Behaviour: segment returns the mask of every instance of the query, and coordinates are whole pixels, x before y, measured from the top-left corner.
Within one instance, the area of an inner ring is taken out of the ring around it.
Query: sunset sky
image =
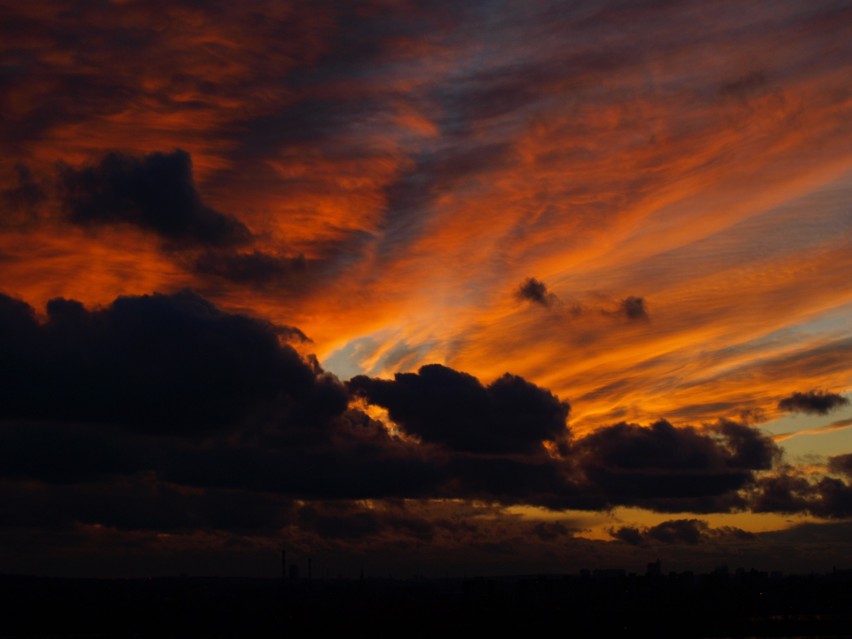
[[[707,569],[719,564],[787,570],[827,569],[847,561],[852,545],[852,7],[844,0],[718,1],[310,1],[195,2],[48,0],[0,3],[0,571],[66,575],[276,574],[279,549],[350,575],[362,567],[401,574],[517,573],[614,566],[640,569],[659,556],[668,568]]]

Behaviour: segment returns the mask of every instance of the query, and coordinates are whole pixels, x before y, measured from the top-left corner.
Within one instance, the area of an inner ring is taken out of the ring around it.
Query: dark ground
[[[285,636],[319,629],[397,631],[416,637],[442,631],[491,628],[525,632],[557,628],[567,636],[623,636],[734,637],[840,637],[852,634],[852,571],[838,571],[825,575],[787,576],[757,572],[636,576],[613,570],[571,575],[459,579],[272,580],[180,577],[149,579],[64,579],[0,575],[0,637],[212,637]]]

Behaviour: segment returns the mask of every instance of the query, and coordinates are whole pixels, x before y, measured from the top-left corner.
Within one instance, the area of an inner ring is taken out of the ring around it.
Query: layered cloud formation
[[[545,389],[509,373],[486,386],[472,376],[437,364],[387,380],[358,376],[345,385],[302,356],[287,342],[298,330],[222,311],[192,292],[121,298],[95,312],[72,300],[52,299],[41,322],[24,302],[3,296],[0,311],[5,358],[2,373],[2,466],[8,525],[87,523],[125,528],[180,529],[195,527],[273,530],[291,521],[298,500],[415,498],[476,499],[501,504],[537,504],[547,508],[600,510],[619,505],[638,505],[657,511],[725,512],[746,508],[787,512],[818,510],[822,516],[845,516],[852,488],[839,479],[824,479],[815,485],[785,473],[758,478],[759,471],[771,471],[781,452],[767,435],[752,427],[726,420],[700,430],[659,421],[647,427],[621,422],[576,439],[567,425],[569,405]],[[318,524],[332,536],[334,518],[322,517],[319,503],[297,517]],[[848,456],[834,458],[830,469],[848,476]],[[367,415],[371,404],[387,409],[387,422]]]
[[[9,549],[33,531],[73,536],[80,548],[108,529],[156,546],[162,531],[180,531],[180,544],[209,548],[244,542],[272,548],[275,534],[307,547],[335,538],[342,552],[410,543],[525,549],[541,559],[584,534],[618,554],[672,541],[750,544],[745,537],[715,531],[789,526],[782,517],[832,519],[848,516],[850,307],[850,74],[852,55],[850,9],[835,2],[704,3],[439,3],[322,1],[318,2],[44,4],[0,7],[0,134],[5,152],[0,160],[0,424]],[[625,507],[639,519],[618,521]]]

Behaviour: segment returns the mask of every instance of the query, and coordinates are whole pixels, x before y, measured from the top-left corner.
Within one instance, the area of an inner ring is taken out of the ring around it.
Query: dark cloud
[[[719,540],[727,538],[734,538],[742,540],[747,540],[755,538],[753,534],[738,528],[730,527],[711,528],[706,521],[695,519],[679,519],[664,521],[657,525],[640,529],[641,528],[627,526],[610,530],[611,536],[617,540],[632,545],[645,545],[657,543],[671,545],[694,545],[711,540]]]
[[[703,431],[690,427],[676,428],[662,419],[648,427],[623,423],[600,429],[574,443],[571,448],[572,460],[589,485],[600,491],[609,503],[639,505],[661,511],[677,511],[708,512],[729,510],[743,504],[737,492],[754,481],[755,471],[769,469],[781,453],[770,438],[756,429],[733,422],[721,422]]]
[[[781,451],[768,434],[762,432],[758,429],[738,422],[723,419],[710,427],[710,431],[721,436],[728,456],[727,465],[733,468],[745,468],[755,470],[769,470],[781,457]]]
[[[743,488],[756,493],[754,472],[771,467],[778,449],[756,429],[729,421],[705,429],[675,428],[664,420],[646,428],[619,423],[572,442],[566,424],[569,406],[548,391],[509,373],[486,386],[473,376],[439,365],[424,366],[417,374],[399,374],[391,381],[356,376],[347,387],[321,369],[315,358],[299,356],[284,340],[301,334],[294,329],[223,311],[192,292],[120,298],[105,308],[90,310],[74,300],[51,299],[42,319],[24,302],[0,295],[0,507],[7,507],[9,525],[68,526],[75,522],[131,530],[273,530],[279,526],[292,526],[319,538],[429,541],[435,526],[398,509],[377,511],[349,504],[352,500],[448,499],[503,504],[532,504],[552,509],[600,510],[619,505],[637,505],[661,511],[726,511],[743,506]],[[353,395],[386,408],[391,418],[409,437],[396,437],[387,426],[350,405]],[[838,509],[845,508],[845,484],[824,482],[818,490]],[[546,542],[571,533],[555,523],[529,532]],[[642,536],[660,541],[662,529]],[[232,505],[244,494],[246,507]]]
[[[556,297],[553,293],[549,292],[545,284],[535,278],[531,277],[522,283],[518,289],[516,294],[520,299],[525,300],[539,304],[543,306],[548,307],[552,304]]]
[[[472,452],[525,453],[539,450],[543,441],[559,441],[567,435],[566,422],[570,407],[551,393],[519,377],[506,374],[486,387],[473,376],[439,365],[428,365],[420,368],[418,373],[396,374],[393,381],[358,376],[349,381],[349,388],[371,402],[387,409],[392,420],[397,423],[408,433],[420,437],[423,441],[441,444],[451,449]]]
[[[117,476],[136,473],[148,469],[152,461],[150,446],[127,437],[127,434],[116,429],[106,429],[80,424],[53,424],[25,422],[0,422],[0,478],[32,479],[55,484],[68,484],[109,480]]]
[[[808,509],[813,515],[830,518],[844,518],[852,516],[852,486],[849,482],[831,477],[824,477],[816,483],[814,498],[809,505]]]
[[[621,313],[629,320],[646,320],[649,318],[644,299],[642,297],[630,296],[621,301],[619,309]]]
[[[750,509],[755,512],[782,512],[787,513],[806,512],[809,508],[810,498],[813,494],[814,490],[813,486],[805,477],[795,474],[788,467],[778,474],[760,478],[751,497],[749,504]]]
[[[795,392],[791,395],[782,399],[778,403],[778,409],[791,412],[800,412],[821,415],[825,415],[832,411],[849,404],[849,400],[842,395],[820,390],[812,390],[805,392]]]
[[[758,430],[736,422],[722,421],[701,431],[690,427],[676,428],[662,421],[647,428],[623,423],[599,430],[573,443],[568,438],[556,398],[519,378],[505,377],[486,388],[474,378],[441,366],[429,366],[414,374],[399,375],[392,381],[361,377],[350,380],[350,390],[388,409],[391,418],[408,433],[418,436],[423,443],[413,448],[419,451],[420,479],[431,483],[432,494],[450,498],[496,499],[503,503],[530,503],[552,508],[601,509],[616,505],[638,505],[660,511],[724,512],[745,506],[741,491],[753,483],[757,471],[770,469],[781,453],[774,443]],[[511,418],[513,424],[531,424],[523,437],[498,421]],[[549,455],[540,444],[546,440],[555,441],[557,456]],[[509,387],[526,400],[527,410],[519,399],[509,400]],[[527,416],[519,423],[517,415]]]
[[[194,492],[212,490],[275,494],[295,499],[320,500],[373,499],[391,497],[426,497],[440,494],[440,486],[449,480],[441,459],[431,458],[416,447],[395,442],[382,427],[352,424],[358,419],[367,420],[365,415],[333,417],[324,424],[308,424],[282,406],[260,422],[244,426],[238,433],[220,432],[203,439],[131,432],[102,424],[0,422],[0,481],[80,486],[80,494],[103,483],[119,484],[147,477]],[[373,431],[360,433],[356,429]]]
[[[841,455],[830,457],[828,463],[828,468],[830,472],[844,475],[848,477],[852,478],[852,454],[848,454],[844,455]]]
[[[612,537],[617,540],[632,545],[639,545],[643,543],[644,539],[642,532],[638,528],[629,526],[618,527],[620,528],[610,529],[609,533]]]
[[[678,520],[669,520],[648,529],[645,533],[645,537],[650,540],[668,544],[696,544],[700,542],[703,536],[709,528],[708,524],[704,521],[693,519],[682,519]]]
[[[841,455],[829,458],[828,470],[833,473],[844,475],[846,479],[840,479],[828,476],[810,477],[792,467],[787,466],[780,468],[778,473],[761,477],[750,492],[749,507],[756,512],[809,513],[817,517],[830,518],[843,518],[852,516],[852,485],[849,481],[850,475],[850,455]]]
[[[665,420],[660,420],[648,427],[625,423],[599,429],[575,443],[573,451],[591,462],[610,468],[627,471],[653,468],[670,471],[684,471],[708,469],[729,470],[756,470],[770,468],[778,449],[770,438],[755,429],[733,422],[722,422],[704,431],[689,426],[676,428]]]
[[[69,221],[85,228],[114,224],[128,224],[152,232],[161,238],[167,251],[181,250],[180,261],[187,270],[210,279],[260,288],[271,287],[287,287],[292,289],[304,280],[308,270],[308,262],[302,254],[286,256],[246,247],[255,241],[247,227],[234,217],[214,210],[203,203],[194,183],[190,155],[183,151],[178,150],[168,153],[158,152],[139,158],[118,153],[107,154],[97,165],[76,169],[66,167],[60,170],[60,203]]]
[[[191,442],[181,448],[172,445],[168,456],[158,460],[163,477],[172,482],[202,488],[208,487],[229,488],[252,491],[270,491],[305,500],[362,499],[393,497],[417,498],[435,496],[448,478],[440,459],[435,459],[415,447],[393,441],[382,428],[372,433],[355,433],[336,423],[329,429],[296,430],[297,424],[273,424],[268,424],[269,431],[237,445],[225,440],[202,446]]]
[[[111,224],[129,224],[154,233],[167,242],[183,245],[235,246],[251,241],[251,234],[244,224],[232,216],[214,210],[203,203],[194,183],[190,155],[180,149],[169,153],[155,153],[139,158],[119,153],[109,153],[97,165],[76,169],[69,167],[63,169],[60,176],[62,205],[71,223],[86,227],[92,227]]]
[[[533,533],[540,539],[544,541],[551,541],[571,536],[572,529],[557,521],[555,522],[539,522],[533,526]]]
[[[122,424],[142,431],[178,434],[209,431],[240,422],[263,403],[282,398],[299,398],[298,406],[305,409],[315,393],[325,393],[324,400],[341,413],[346,403],[344,388],[319,384],[315,371],[289,346],[280,342],[279,335],[294,332],[258,319],[225,313],[195,294],[187,291],[178,294],[120,298],[104,309],[89,311],[78,302],[59,298],[47,303],[47,321],[39,324],[32,309],[21,302],[0,295],[0,326],[7,328],[0,336],[0,350],[7,365],[0,369],[0,418],[98,422]]]
[[[482,500],[498,501],[505,504],[533,504],[557,510],[569,508],[595,510],[606,508],[608,504],[597,487],[584,482],[574,476],[569,465],[543,454],[513,458],[462,454],[450,457],[446,462],[446,482],[441,488],[444,497],[464,497]]]

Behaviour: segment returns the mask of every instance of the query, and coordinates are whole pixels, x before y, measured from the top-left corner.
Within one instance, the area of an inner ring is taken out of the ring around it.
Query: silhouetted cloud
[[[821,415],[825,415],[836,409],[849,404],[849,400],[843,396],[835,393],[819,390],[812,390],[805,392],[795,392],[791,395],[782,399],[778,403],[778,409],[791,412],[800,412]]]
[[[570,536],[573,531],[568,527],[557,521],[555,522],[540,522],[533,527],[534,534],[540,539],[548,541],[562,538]]]
[[[756,471],[770,469],[779,450],[757,429],[726,420],[701,430],[658,422],[649,427],[620,423],[572,441],[567,428],[568,403],[522,378],[506,374],[486,386],[473,376],[437,364],[387,380],[358,376],[345,385],[321,369],[315,358],[302,357],[283,340],[301,337],[299,330],[223,311],[192,292],[175,294],[120,298],[102,309],[89,310],[75,300],[51,299],[42,322],[31,307],[10,297],[0,295],[0,348],[5,366],[0,372],[0,474],[7,479],[40,481],[52,485],[130,481],[151,473],[167,484],[201,490],[270,492],[289,499],[336,500],[436,497],[595,510],[621,505],[638,505],[661,511],[725,512],[744,505],[740,491],[753,483]],[[353,398],[383,407],[405,437],[351,405]]]
[[[193,180],[191,157],[187,152],[176,150],[168,153],[156,152],[140,158],[119,153],[109,153],[96,165],[79,168],[64,167],[60,169],[59,188],[60,205],[70,223],[83,227],[127,224],[153,233],[163,240],[162,249],[177,257],[180,264],[189,271],[206,279],[260,288],[273,287],[292,287],[303,280],[309,266],[303,254],[287,256],[251,247],[256,244],[256,239],[245,225],[233,216],[216,211],[204,204]],[[31,186],[23,193],[28,194],[36,186]]]
[[[542,282],[536,278],[530,277],[523,282],[518,289],[516,295],[521,299],[536,303],[546,307],[550,306],[556,298],[554,294],[548,291],[547,286]]]
[[[643,320],[648,319],[648,315],[644,299],[643,297],[629,296],[620,302],[620,310],[627,319],[632,320]]]
[[[567,435],[566,421],[570,407],[551,393],[521,378],[507,373],[486,387],[473,376],[436,364],[421,367],[417,373],[396,374],[393,381],[357,376],[348,383],[350,390],[362,395],[370,402],[386,408],[392,420],[397,423],[408,433],[429,442],[441,444],[455,450],[474,452],[528,452],[539,450],[543,441],[560,441]]]
[[[701,540],[702,536],[709,528],[708,524],[704,521],[693,519],[683,519],[679,520],[670,520],[649,528],[645,533],[646,538],[663,543],[672,544],[676,543],[687,544],[697,544]]]
[[[248,243],[252,236],[244,224],[232,216],[214,210],[203,203],[194,183],[190,155],[184,151],[176,150],[170,153],[153,153],[141,158],[114,152],[107,155],[96,165],[78,169],[67,167],[62,170],[60,178],[62,204],[70,222],[86,227],[114,224],[128,224],[154,233],[169,242],[193,245],[230,246]]]
[[[642,528],[627,526],[609,530],[611,535],[614,539],[632,545],[644,545],[656,543],[675,545],[695,545],[710,540],[721,540],[727,538],[734,538],[743,540],[754,539],[754,534],[735,527],[724,527],[712,528],[706,521],[695,519],[677,519],[662,522],[654,526]]]
[[[790,472],[791,469],[783,469],[778,474],[761,478],[756,484],[754,494],[750,497],[749,508],[755,512],[782,512],[786,513],[805,512],[809,509],[809,498],[814,492],[814,486],[803,476]]]
[[[646,428],[635,424],[622,423],[597,430],[574,444],[574,452],[589,458],[594,464],[626,470],[654,468],[673,471],[684,470],[715,469],[724,470],[769,469],[778,450],[771,439],[756,429],[733,422],[720,422],[703,432],[689,426],[676,428],[663,419]]]
[[[780,454],[780,450],[769,437],[754,428],[733,422],[721,422],[702,431],[690,426],[676,428],[663,419],[647,427],[623,423],[600,429],[574,443],[571,448],[572,459],[589,483],[602,493],[611,503],[641,505],[656,510],[706,512],[724,511],[743,505],[738,491],[754,481],[756,471],[769,469]]]
[[[601,510],[609,505],[599,488],[576,476],[568,463],[540,453],[521,456],[454,454],[444,462],[446,483],[441,488],[441,496],[451,498],[462,497],[499,502],[505,504],[533,504],[556,510],[572,508],[590,510]]]
[[[175,294],[120,298],[104,309],[89,311],[76,301],[57,298],[47,303],[47,321],[39,324],[33,310],[21,302],[0,295],[0,325],[9,328],[0,335],[0,349],[7,365],[0,369],[0,419],[45,419],[123,424],[142,431],[181,434],[202,432],[237,423],[262,404],[283,397],[309,398],[322,387],[316,372],[289,346],[280,342],[279,335],[301,335],[297,330],[244,316],[225,313],[190,291]],[[339,413],[345,408],[346,396],[342,385],[323,399]]]
[[[808,509],[812,514],[823,517],[838,518],[844,518],[852,516],[852,486],[849,482],[831,477],[825,477],[816,484],[816,499],[810,503]]]
[[[367,500],[477,501],[490,507],[467,539],[506,553],[519,545],[488,531],[509,519],[499,505],[602,509],[622,505],[709,512],[759,507],[809,513],[845,513],[849,462],[840,456],[829,462],[830,477],[770,471],[778,450],[742,424],[684,428],[612,423],[666,417],[679,427],[734,415],[744,406],[773,412],[773,388],[841,387],[848,374],[852,340],[824,330],[825,313],[844,302],[849,218],[835,177],[848,121],[849,7],[834,0],[723,5],[695,20],[695,3],[366,3],[334,2],[170,3],[6,3],[0,23],[0,108],[5,153],[0,164],[0,265],[7,289],[39,303],[37,309],[0,297],[0,480],[2,522],[47,519],[58,525],[195,531],[226,528],[273,531],[264,544],[301,528],[339,541],[408,534]],[[300,329],[262,323],[256,317],[298,317],[334,370],[369,373],[348,387],[283,342],[306,340]],[[112,299],[116,294],[174,290],[189,285],[245,313],[226,312],[191,294]],[[536,543],[561,540],[559,526],[526,522],[525,535]],[[446,361],[480,378],[446,367],[397,381],[392,374]],[[580,411],[569,433],[565,397]],[[783,202],[807,202],[807,217]],[[380,404],[399,422],[382,424]],[[525,376],[493,380],[506,369]],[[756,217],[755,205],[777,203]]]
[[[846,454],[831,457],[829,458],[828,467],[829,471],[832,472],[845,475],[848,477],[852,478],[852,454]]]
[[[750,495],[749,504],[750,509],[756,512],[808,513],[818,517],[831,518],[843,518],[852,516],[852,479],[850,455],[840,455],[829,458],[827,466],[830,472],[843,475],[844,479],[827,476],[809,476],[790,466],[780,467],[777,473],[761,477],[756,483]]]
[[[632,545],[639,545],[643,543],[644,539],[642,532],[639,528],[631,526],[622,526],[622,527],[610,529],[609,533],[616,540]]]

